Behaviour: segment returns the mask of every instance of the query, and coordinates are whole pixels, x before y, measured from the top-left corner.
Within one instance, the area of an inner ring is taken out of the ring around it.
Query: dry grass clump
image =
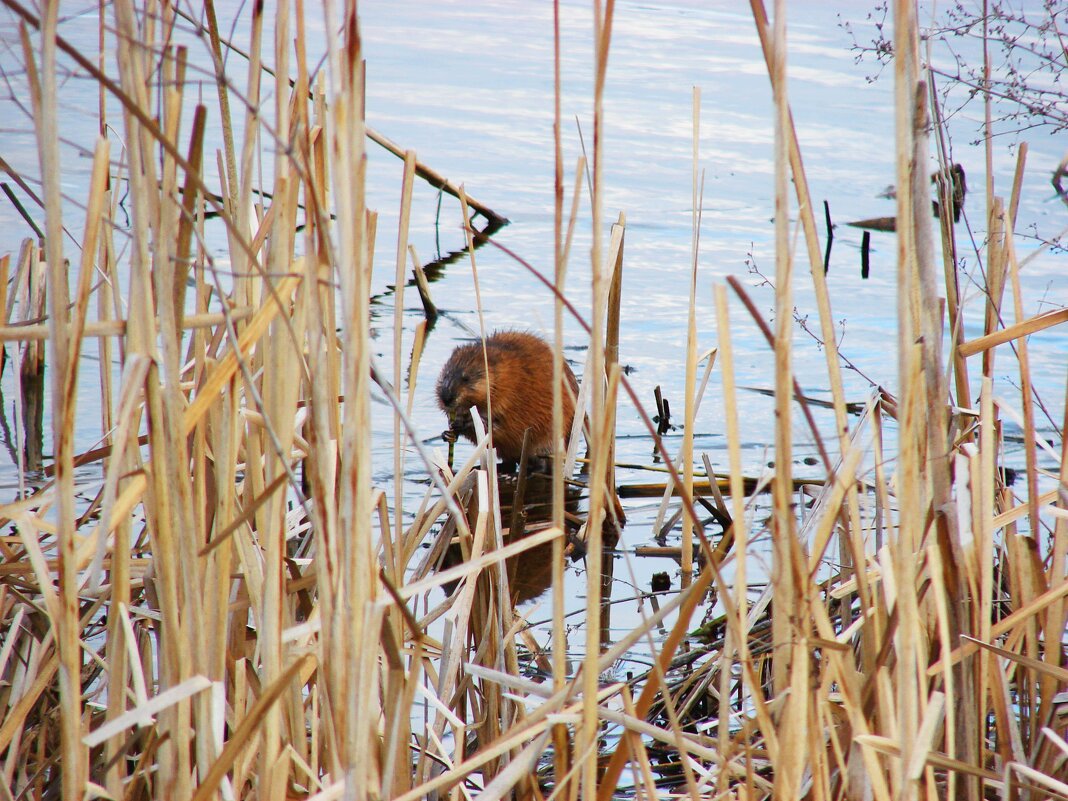
[[[1068,613],[1068,460],[1050,477],[1038,468],[1026,336],[1064,316],[1023,319],[1012,224],[1019,183],[1007,201],[990,192],[983,337],[965,342],[952,224],[940,228],[945,270],[938,270],[926,168],[929,114],[912,4],[897,1],[899,394],[875,393],[859,419],[847,415],[820,246],[786,94],[784,3],[771,26],[759,1],[752,4],[776,98],[776,472],[771,482],[772,575],[765,589],[749,587],[744,556],[755,531],[742,474],[727,289],[716,286],[719,370],[727,403],[730,478],[717,517],[734,523],[714,546],[694,509],[697,457],[688,438],[677,467],[646,417],[683,510],[683,587],[617,640],[608,641],[599,604],[587,607],[584,657],[569,671],[564,639],[562,571],[571,531],[580,522],[590,599],[600,597],[612,563],[602,556],[614,537],[614,412],[617,395],[632,393],[617,363],[624,219],[603,243],[601,108],[614,6],[595,3],[592,302],[584,386],[591,444],[585,518],[577,520],[563,482],[576,454],[557,456],[545,521],[525,521],[501,500],[488,434],[465,465],[435,464],[410,422],[424,323],[410,357],[401,350],[410,199],[416,174],[448,184],[406,154],[397,245],[393,364],[372,363],[369,296],[377,218],[364,191],[363,69],[355,4],[323,4],[329,49],[324,73],[309,74],[302,3],[275,5],[273,57],[264,58],[263,7],[254,5],[245,81],[224,52],[212,3],[193,28],[175,8],[117,0],[100,11],[100,37],[120,65],[113,76],[63,40],[54,3],[43,17],[5,0],[18,18],[40,155],[44,237],[1,265],[9,365],[19,375],[23,472],[47,467],[47,479],[0,508],[0,766],[2,798],[304,798],[545,797],[607,799],[627,776],[635,795],[758,798],[1068,798],[1065,624]],[[828,476],[800,505],[790,470],[795,391],[791,363],[792,214],[799,215],[826,348],[836,427],[824,439]],[[102,117],[81,221],[62,214],[57,77],[61,60],[98,82]],[[993,396],[994,356],[1018,363],[1028,492],[1021,503],[998,471],[1004,406]],[[516,559],[529,552],[551,567],[554,643],[538,645],[513,607]],[[371,480],[372,387],[392,404],[393,492]],[[77,387],[100,381],[100,447],[76,454]],[[170,42],[175,29],[201,39],[218,108],[191,104],[192,54]],[[564,170],[558,139],[555,286],[563,286],[575,213],[564,214]],[[602,683],[602,673],[639,642],[654,653],[654,669],[630,682]],[[418,508],[404,508],[405,449],[417,451],[431,482]],[[702,393],[693,313],[686,348],[687,431]],[[88,503],[76,503],[75,467],[98,461],[104,480]],[[692,305],[701,302],[697,266],[700,196],[695,143]],[[225,226],[227,273],[206,247],[206,226]],[[562,370],[561,321],[571,307],[556,293],[556,371]],[[99,376],[79,356],[91,337],[99,341]],[[502,220],[456,190],[464,214]],[[207,126],[218,125],[222,151],[204,152]],[[38,430],[49,429],[54,453],[43,461]],[[266,59],[288,80],[264,86]],[[34,392],[47,394],[51,419],[42,420]],[[520,661],[538,666],[542,681],[521,676]],[[689,637],[706,609],[701,646]],[[40,386],[45,344],[49,385]]]

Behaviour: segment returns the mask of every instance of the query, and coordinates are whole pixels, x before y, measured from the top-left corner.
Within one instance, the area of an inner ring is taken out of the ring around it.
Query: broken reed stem
[[[1024,326],[1023,301],[1014,241],[1015,223],[1018,207],[1020,190],[1027,154],[1027,146],[1024,142],[1019,149],[1011,197],[1005,222],[1006,232],[1006,260],[1012,288],[1015,326]],[[1025,431],[1034,431],[1034,401],[1031,384],[1028,342],[1026,337],[1021,337],[1015,345],[1017,360],[1019,364],[1023,426]],[[1035,533],[1040,531],[1038,499],[1040,494],[1037,474],[1036,447],[1026,447],[1025,453],[1029,509],[1029,520],[1030,530]]]
[[[621,212],[611,230],[611,245],[609,256],[611,275],[606,302],[605,361],[606,381],[615,367],[620,364],[619,352],[626,216]],[[616,443],[614,422],[616,415],[616,406],[614,401],[606,411],[607,419],[613,420],[613,425],[604,427],[609,440],[604,481],[606,493],[606,512],[611,521],[609,546],[615,547],[626,519],[617,494],[615,466]]]

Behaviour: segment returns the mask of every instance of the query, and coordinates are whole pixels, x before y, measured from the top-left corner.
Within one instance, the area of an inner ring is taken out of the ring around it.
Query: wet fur
[[[484,424],[487,424],[487,392],[491,396],[493,420],[493,442],[501,459],[514,462],[520,459],[524,430],[531,428],[528,456],[547,456],[552,454],[552,392],[553,352],[548,343],[539,336],[525,332],[507,331],[493,333],[485,342],[490,374],[487,381],[481,341],[458,346],[443,367],[437,383],[438,404],[448,417],[450,432],[475,442],[475,433],[468,409],[476,407]],[[577,395],[577,381],[565,361],[564,365],[564,388],[562,405],[565,441],[569,435],[574,413],[573,397]]]

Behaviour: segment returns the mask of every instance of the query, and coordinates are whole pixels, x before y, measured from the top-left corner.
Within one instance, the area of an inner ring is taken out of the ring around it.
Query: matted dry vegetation
[[[556,461],[550,519],[511,539],[522,518],[502,511],[488,439],[455,471],[433,462],[409,420],[423,330],[411,355],[400,352],[409,202],[414,181],[431,173],[406,156],[399,231],[379,232],[364,187],[363,69],[355,5],[322,4],[330,39],[325,70],[309,74],[301,3],[275,5],[273,56],[264,58],[262,6],[253,11],[246,71],[227,63],[211,3],[199,29],[168,5],[117,0],[100,10],[101,39],[119,69],[87,59],[60,36],[55,3],[43,15],[4,0],[19,19],[39,146],[44,236],[2,264],[8,366],[31,396],[47,346],[51,478],[0,508],[0,798],[114,797],[118,799],[525,797],[608,799],[627,774],[632,795],[759,798],[1068,798],[1065,623],[1068,612],[1068,462],[1052,477],[1037,469],[1026,335],[1065,319],[1062,312],[1023,320],[1012,224],[1018,196],[989,196],[984,337],[965,342],[952,224],[934,231],[927,171],[929,116],[912,3],[895,3],[898,159],[899,396],[878,392],[857,419],[847,414],[816,227],[786,96],[784,4],[770,26],[759,0],[752,3],[776,98],[776,472],[771,482],[773,569],[766,591],[750,593],[743,560],[752,524],[740,458],[728,291],[717,285],[718,369],[725,391],[731,471],[717,513],[734,524],[713,545],[694,510],[696,456],[689,436],[669,483],[682,498],[684,587],[626,635],[608,642],[596,603],[586,610],[584,659],[568,674],[561,604],[566,522],[563,454]],[[586,386],[591,474],[584,538],[589,598],[599,597],[612,518],[614,400],[630,390],[617,365],[612,277],[622,264],[623,224],[594,236]],[[817,296],[837,429],[822,436],[826,478],[801,516],[789,465],[796,406],[791,367],[792,288],[807,262]],[[102,110],[118,100],[122,113],[97,140],[83,221],[62,217],[57,61],[98,82]],[[537,548],[551,550],[556,640],[543,654],[512,607],[506,557]],[[373,384],[391,403],[395,484],[401,486],[407,448],[418,452],[432,483],[417,510],[372,481],[370,404]],[[1017,362],[1028,460],[1022,502],[998,471],[1003,412],[993,395],[994,357]],[[393,363],[371,364],[369,301],[374,238],[397,235]],[[197,32],[213,56],[219,106],[182,120],[188,52],[168,45],[173,25]],[[600,115],[614,4],[594,4],[596,42],[592,184],[593,232],[602,231]],[[75,454],[78,386],[96,380],[79,355],[88,337],[100,340],[101,447]],[[654,670],[629,682],[601,682],[602,672],[638,642],[656,655]],[[557,146],[557,282],[564,276],[573,221],[564,212],[564,170]],[[689,315],[685,427],[689,431],[700,396],[694,314]],[[231,280],[222,280],[204,245],[205,225],[225,225]],[[75,466],[100,461],[105,479],[90,503],[76,502]],[[692,310],[708,290],[698,277],[699,186],[695,143]],[[204,149],[206,120],[222,119],[219,157]],[[466,558],[442,572],[432,568],[451,539]],[[718,611],[702,626],[703,646],[689,639],[714,591]],[[520,655],[542,667],[542,681],[519,675]],[[259,159],[273,159],[271,187],[257,186]],[[791,214],[799,215],[804,252],[792,253]],[[18,453],[27,471],[42,457],[29,446]],[[438,586],[458,579],[459,590],[443,600]],[[558,297],[556,341],[567,307]],[[817,581],[825,558],[839,567]],[[120,233],[120,198],[131,217]],[[731,583],[719,570],[734,559]]]

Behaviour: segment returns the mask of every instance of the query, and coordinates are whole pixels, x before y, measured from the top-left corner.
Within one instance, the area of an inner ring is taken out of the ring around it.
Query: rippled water
[[[617,2],[605,102],[605,214],[610,222],[622,210],[627,220],[620,353],[639,395],[651,410],[654,386],[660,385],[681,419],[692,215],[691,148],[692,86],[701,87],[699,167],[704,176],[698,294],[700,350],[717,344],[712,285],[739,276],[770,320],[773,295],[752,268],[774,275],[772,116],[770,88],[752,19],[737,2]],[[494,238],[543,271],[550,271],[553,236],[553,109],[551,3],[366,0],[360,4],[367,64],[367,122],[512,221]],[[790,2],[790,99],[815,204],[827,201],[837,226],[828,282],[843,353],[865,374],[893,391],[896,384],[894,235],[872,234],[872,277],[860,279],[860,231],[840,224],[849,220],[894,214],[894,202],[878,196],[894,179],[892,73],[870,83],[871,64],[856,65],[838,14],[824,2]],[[431,395],[437,370],[456,343],[478,327],[470,263],[463,258],[448,267],[431,289],[443,316],[429,340],[416,386],[415,419],[428,439],[445,426]],[[487,246],[476,253],[483,309],[488,328],[516,327],[548,332],[552,325],[552,298],[536,279],[499,250]],[[582,131],[588,147],[592,137],[592,47],[587,3],[562,3],[564,147],[569,203]],[[375,280],[379,359],[390,364],[395,234],[402,164],[370,143],[369,203],[380,211]],[[1051,237],[1068,219],[1047,183],[1066,141],[1033,134],[1018,227]],[[424,263],[462,246],[459,204],[417,180],[410,237]],[[741,386],[767,388],[773,385],[773,357],[740,305],[731,304],[737,377]],[[1055,421],[1061,420],[1068,335],[1056,330],[1034,338],[1032,376]],[[954,158],[965,166],[973,192],[966,204],[966,219],[978,241],[983,237],[983,152],[973,141],[979,107],[953,120]],[[771,459],[772,399],[745,391],[741,424],[747,474],[758,475]],[[1068,301],[1063,253],[1037,257],[1023,272],[1025,315]],[[727,462],[718,370],[697,417],[696,446],[721,470]],[[8,97],[1,154],[23,174],[36,175],[29,125]],[[570,265],[566,291],[581,310],[589,306],[589,204],[583,203]],[[813,338],[797,328],[793,364],[806,393],[827,398],[824,356]],[[650,464],[652,445],[635,411],[624,401],[619,411],[620,461]],[[90,448],[98,435],[99,402],[92,348],[86,355],[78,408],[86,423],[77,447]],[[73,78],[63,88],[73,121],[70,137],[91,137],[96,94],[90,83]],[[392,485],[392,421],[385,406],[376,406],[375,480]],[[628,548],[650,542],[655,501],[627,501],[631,519],[622,544]],[[0,199],[0,252],[12,251],[28,230],[6,202]],[[64,187],[74,199],[84,196],[89,161],[69,146]],[[1006,137],[995,145],[995,191],[1008,195],[1015,156]],[[799,260],[795,293],[798,314],[819,330],[808,272]],[[62,33],[91,51],[95,45],[95,15],[64,21]],[[2,18],[3,60],[18,97],[17,39],[9,18]],[[0,488],[11,498],[17,485],[10,434],[0,455]],[[414,508],[423,492],[423,467],[410,455],[405,507]],[[669,559],[630,559],[640,587],[655,570],[677,570]],[[845,371],[847,400],[864,402],[872,390],[867,378]],[[797,473],[819,475],[803,460],[813,454],[797,414]],[[415,293],[405,294],[406,338],[422,315]],[[968,285],[972,305],[967,336],[979,334],[982,319],[974,286]],[[9,428],[15,394],[9,369],[1,385]],[[867,34],[863,3],[841,12]],[[657,479],[639,470],[623,470],[620,483]],[[1008,371],[1001,389],[1008,402],[1019,405]],[[568,337],[576,345],[584,340],[577,323],[567,321]],[[98,466],[82,473],[84,482],[100,481]],[[76,231],[82,216],[71,203],[69,222]],[[308,29],[326,36],[322,20],[310,19]],[[1033,240],[1022,240],[1021,256],[1029,255]],[[581,607],[581,584],[576,584],[573,604]],[[669,438],[673,449],[682,441],[678,431]],[[582,351],[568,351],[577,366]],[[1022,451],[1007,458],[1022,465]],[[223,250],[220,230],[212,241]],[[967,241],[966,222],[957,231]]]
[[[699,265],[698,318],[701,350],[717,344],[711,285],[739,275],[770,320],[773,294],[750,269],[774,276],[772,95],[752,19],[737,3],[617,4],[605,100],[605,215],[611,221],[622,210],[627,218],[621,357],[642,400],[653,409],[653,388],[659,384],[681,417],[691,224],[692,86],[701,87],[700,164],[704,188]],[[511,2],[472,9],[461,3],[365,3],[362,8],[368,59],[368,123],[407,146],[513,222],[495,238],[543,270],[552,271],[552,10]],[[894,392],[896,384],[895,235],[872,234],[871,277],[860,278],[861,231],[840,223],[895,213],[894,202],[879,196],[894,179],[892,71],[869,83],[874,64],[856,65],[850,37],[836,12],[821,2],[790,3],[790,97],[814,203],[828,202],[836,229],[828,279],[843,352],[862,372]],[[507,257],[486,247],[477,256],[486,326],[552,330],[552,298],[542,286]],[[570,194],[573,166],[581,151],[578,126],[589,146],[592,130],[590,16],[584,4],[564,4],[564,144]],[[461,261],[433,287],[434,298],[450,312],[430,340],[416,405],[433,430],[432,373],[467,327],[477,328],[470,267]],[[1019,225],[1054,235],[1068,218],[1047,184],[1065,141],[1033,136]],[[974,146],[979,106],[953,121],[954,157],[965,166],[973,192],[966,201],[966,218],[978,240],[983,236],[983,150]],[[773,356],[739,304],[731,308],[739,385],[766,388],[773,386]],[[772,458],[772,400],[761,394],[742,393],[742,429],[747,473],[758,476]],[[1024,271],[1024,306],[1033,314],[1066,301],[1064,255],[1044,255]],[[1044,354],[1036,379],[1055,421],[1060,419],[1068,336],[1051,331],[1031,348]],[[720,470],[727,464],[718,371],[697,417],[696,444]],[[828,398],[824,355],[812,337],[798,329],[795,336],[794,367],[807,394]],[[635,411],[624,401],[619,412],[620,460],[650,464],[651,443]],[[585,208],[569,267],[568,292],[583,308],[588,302],[589,212]],[[627,501],[631,519],[623,544],[633,546],[650,542],[656,501]],[[800,237],[795,304],[814,332],[819,324]],[[1015,156],[1001,139],[995,149],[995,191],[1008,194]],[[797,475],[819,475],[805,460],[814,453],[798,412],[795,417]],[[445,249],[459,240],[457,203],[445,198],[440,227]],[[845,370],[847,400],[864,402],[872,389],[866,377]],[[379,181],[399,185],[399,165],[371,151]],[[643,588],[651,571],[677,568],[670,560],[631,559]],[[975,286],[967,285],[972,308],[966,337],[982,333]],[[412,233],[423,260],[434,254],[433,230]],[[419,199],[423,221],[431,219],[438,198],[424,188]],[[622,471],[620,482],[656,480],[646,472]],[[859,39],[871,32],[859,11],[851,16]],[[829,432],[830,414],[816,410],[817,418]],[[1005,398],[1018,406],[1010,384],[1003,383]],[[380,240],[380,264],[393,259]],[[583,341],[576,325],[568,325],[574,341]],[[960,223],[957,235],[967,242],[966,223]],[[1007,459],[1022,466],[1022,450]],[[1014,362],[1001,358],[1002,370],[1014,369]]]

